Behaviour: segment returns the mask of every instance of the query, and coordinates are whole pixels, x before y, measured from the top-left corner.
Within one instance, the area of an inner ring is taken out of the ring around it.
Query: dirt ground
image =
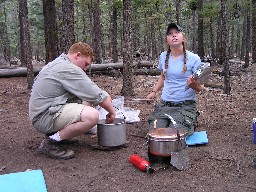
[[[131,103],[125,102],[125,106],[131,107],[140,110],[140,122],[135,124],[127,124],[127,143],[125,147],[113,150],[100,150],[94,147],[97,143],[97,137],[88,134],[77,138],[75,143],[65,146],[75,151],[76,157],[70,160],[55,160],[38,153],[37,149],[44,136],[34,130],[28,119],[28,98],[29,92],[26,87],[26,77],[6,78],[1,78],[0,89],[0,158],[0,174],[5,174],[29,170],[42,169],[47,187],[48,192],[77,192],[93,191],[97,192],[108,191],[114,192],[147,191],[216,191],[249,192],[256,191],[256,166],[252,165],[252,160],[256,155],[256,146],[253,142],[252,117],[256,117],[255,97],[256,93],[256,65],[251,65],[247,70],[241,70],[241,66],[237,64],[232,64],[231,78],[232,88],[230,96],[225,96],[220,88],[208,88],[198,95],[198,109],[201,113],[198,123],[197,131],[207,130],[209,144],[193,147],[188,147],[189,155],[189,167],[185,170],[179,171],[172,167],[149,174],[142,172],[133,166],[128,160],[134,152],[147,159],[147,150],[145,136],[148,130],[147,117],[152,110],[154,104]],[[91,78],[99,85],[110,93],[113,98],[119,95],[123,79],[96,75]],[[135,80],[135,98],[143,98],[152,88],[158,77],[144,76],[137,76]],[[222,83],[224,78],[214,74],[210,80],[215,83]]]

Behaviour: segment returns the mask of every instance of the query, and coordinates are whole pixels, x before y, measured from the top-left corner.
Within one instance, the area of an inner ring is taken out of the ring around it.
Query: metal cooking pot
[[[126,143],[126,128],[125,119],[117,118],[116,118],[113,123],[109,124],[105,124],[105,118],[104,120],[100,120],[97,125],[97,130],[98,144],[102,146],[111,147],[118,146],[122,145]]]
[[[174,152],[178,152],[186,148],[186,132],[183,130],[179,130],[178,133],[176,128],[153,128],[155,129],[149,131],[147,135],[147,141],[149,152],[150,153],[156,156],[161,156],[165,157],[169,156]]]

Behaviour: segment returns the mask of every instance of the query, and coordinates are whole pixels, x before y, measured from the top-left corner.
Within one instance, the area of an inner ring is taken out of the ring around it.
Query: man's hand
[[[114,114],[108,113],[106,116],[106,118],[105,123],[108,124],[112,123],[115,119],[116,115],[114,112]]]

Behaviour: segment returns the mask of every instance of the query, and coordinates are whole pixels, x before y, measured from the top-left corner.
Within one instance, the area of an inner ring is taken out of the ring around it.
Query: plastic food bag
[[[139,122],[140,120],[139,116],[140,110],[135,110],[129,107],[124,107],[124,97],[122,96],[118,96],[117,98],[112,100],[112,103],[115,109],[116,113],[116,118],[122,118],[126,120],[126,123],[132,123]],[[99,120],[105,119],[108,112],[106,110],[99,106],[96,107],[96,108],[99,112]]]
[[[125,107],[124,110],[126,111],[124,111],[126,118],[126,123],[132,123],[139,122],[140,120],[139,116],[140,112],[140,110],[135,110],[129,107]]]
[[[118,96],[117,98],[112,100],[112,103],[115,109],[116,114],[116,118],[120,118],[125,119],[126,123],[132,123],[139,122],[140,120],[139,116],[140,110],[135,110],[129,107],[124,107],[124,97],[122,96]],[[106,116],[108,113],[105,109],[99,106],[94,107],[99,111],[99,120],[107,119],[106,118]],[[97,134],[97,125],[87,132],[85,133],[93,134]],[[85,102],[84,104],[86,104]]]

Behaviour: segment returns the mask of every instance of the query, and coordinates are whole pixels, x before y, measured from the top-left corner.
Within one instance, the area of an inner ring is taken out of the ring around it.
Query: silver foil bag
[[[192,78],[196,80],[195,81],[199,84],[203,84],[207,82],[211,76],[211,70],[210,63],[206,63],[202,62],[198,67],[194,73],[193,72]],[[186,86],[185,91],[189,89],[190,88]]]

